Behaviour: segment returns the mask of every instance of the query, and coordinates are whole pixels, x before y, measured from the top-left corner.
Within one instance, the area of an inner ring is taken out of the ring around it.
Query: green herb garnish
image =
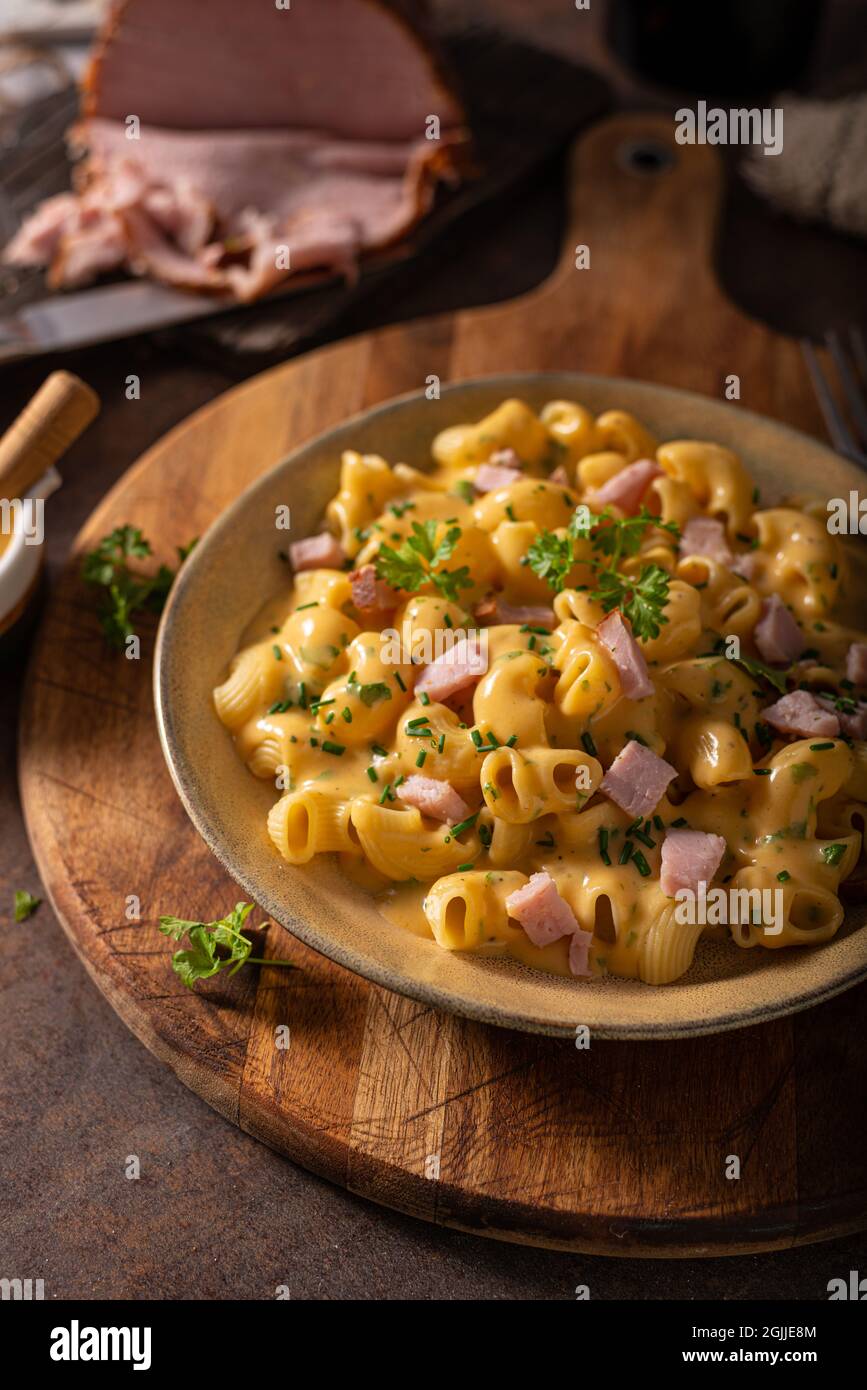
[[[210,978],[226,968],[232,976],[245,964],[273,965],[293,969],[298,968],[287,960],[259,958],[251,955],[253,943],[241,930],[254,905],[250,903],[239,902],[227,917],[210,923],[195,922],[171,916],[160,916],[159,931],[178,943],[185,935],[190,943],[188,948],[177,951],[172,958],[172,967],[187,987],[191,989],[197,980]]]

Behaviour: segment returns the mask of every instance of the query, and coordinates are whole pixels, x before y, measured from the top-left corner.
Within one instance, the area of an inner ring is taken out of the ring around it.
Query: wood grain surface
[[[817,1010],[757,1028],[686,1042],[632,1044],[595,1042],[584,1052],[567,1042],[507,1033],[444,1015],[369,985],[306,949],[272,923],[259,953],[292,957],[301,971],[261,968],[187,992],[169,969],[170,946],[155,928],[160,912],[210,919],[234,903],[238,892],[190,828],[162,763],[153,718],[149,667],[154,633],[147,628],[141,662],[107,653],[90,598],[79,580],[80,555],[116,523],[132,522],[153,538],[160,560],[204,528],[236,494],[295,445],[374,402],[421,386],[432,372],[446,380],[504,370],[559,368],[631,375],[721,396],[726,375],[740,375],[743,404],[820,435],[821,427],[797,346],[744,317],[721,296],[711,267],[721,182],[713,151],[673,145],[671,123],[660,118],[617,117],[584,136],[571,161],[569,215],[560,265],[542,288],[505,305],[453,314],[355,338],[271,371],[222,397],[166,436],[129,471],[87,523],[49,603],[34,647],[21,725],[21,795],[42,879],[71,940],[96,983],[138,1037],[227,1118],[307,1167],[372,1199],[424,1218],[501,1238],[605,1254],[695,1256],[783,1247],[861,1228],[867,1185],[867,1064],[858,1026],[867,995],[862,986]],[[634,172],[625,163],[631,143],[659,141],[676,157],[675,168],[656,174]],[[574,247],[590,246],[591,270],[574,269]],[[725,1178],[728,1155],[741,1158],[740,1180]],[[141,900],[141,921],[125,917],[130,894]],[[275,1047],[275,1027],[290,1027],[290,1048]]]

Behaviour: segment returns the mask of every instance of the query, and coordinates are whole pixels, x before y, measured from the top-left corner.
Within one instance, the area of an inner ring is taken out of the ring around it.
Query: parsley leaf
[[[561,592],[565,586],[567,577],[575,562],[573,539],[570,535],[560,536],[544,529],[534,540],[527,551],[527,562],[534,573],[540,578],[546,581],[556,594]]]
[[[210,923],[195,922],[171,916],[160,916],[159,931],[179,943],[185,935],[190,947],[177,951],[172,958],[172,967],[186,986],[191,989],[197,980],[210,978],[226,968],[232,976],[245,964],[264,964],[296,969],[291,962],[280,959],[264,959],[251,956],[253,942],[241,931],[254,904],[239,902],[228,916]]]
[[[636,638],[652,639],[658,637],[662,624],[668,621],[663,612],[669,596],[669,574],[657,564],[642,567],[637,579],[612,570],[603,571],[599,577],[599,587],[590,596],[599,602],[607,613],[618,607],[628,619]]]
[[[771,685],[781,694],[785,694],[787,687],[785,671],[776,670],[755,659],[740,656],[728,658],[738,664],[750,675],[756,679],[765,681]]]
[[[26,890],[16,890],[14,896],[14,920],[18,923],[23,922],[33,914],[41,904],[42,899],[34,897]]]
[[[162,609],[176,573],[162,564],[154,575],[146,576],[129,568],[128,560],[146,558],[152,554],[152,547],[140,530],[127,524],[116,528],[102,539],[94,550],[85,555],[82,567],[82,577],[87,584],[107,590],[99,619],[108,644],[115,649],[122,649],[128,637],[135,635],[134,616],[137,612],[146,611],[157,613]],[[195,540],[178,549],[179,562],[183,562],[195,544]]]
[[[412,531],[397,549],[383,543],[375,557],[376,575],[392,586],[410,593],[418,591],[424,584],[431,583],[449,600],[457,600],[459,591],[472,585],[468,567],[463,566],[453,572],[437,568],[450,558],[461,533],[460,527],[452,526],[437,542],[437,535],[440,524],[436,519],[428,519],[422,523],[412,521]]]

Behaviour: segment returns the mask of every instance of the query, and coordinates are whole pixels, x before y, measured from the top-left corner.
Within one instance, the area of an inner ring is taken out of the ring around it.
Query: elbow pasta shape
[[[867,820],[867,742],[861,738],[867,683],[857,684],[865,635],[837,615],[854,571],[816,502],[764,504],[736,453],[712,441],[662,440],[625,410],[595,413],[578,401],[554,400],[539,409],[510,398],[479,421],[449,426],[407,463],[347,450],[324,522],[343,547],[344,566],[301,571],[281,596],[263,595],[263,611],[212,697],[216,712],[250,773],[275,785],[266,827],[275,852],[299,873],[315,872],[315,856],[330,853],[358,890],[373,894],[384,916],[426,938],[429,948],[512,957],[524,965],[565,975],[585,965],[569,956],[573,930],[590,934],[589,970],[663,987],[686,974],[705,937],[743,949],[815,946],[832,938],[844,918],[840,897],[862,881]],[[772,595],[778,595],[803,632],[803,650],[784,663],[767,637]],[[672,885],[681,876],[698,892],[700,864],[719,862],[710,885],[728,914],[688,914]],[[613,488],[622,505],[596,503],[599,490],[637,460],[656,460],[661,471],[634,469],[643,493]],[[833,734],[817,736],[796,711],[791,733],[767,712],[785,694]],[[691,868],[681,830],[717,837]],[[518,472],[490,492],[478,469],[492,460]],[[527,888],[521,922],[506,907],[512,893]],[[562,934],[540,946],[551,913]],[[623,621],[597,631],[615,611]]]

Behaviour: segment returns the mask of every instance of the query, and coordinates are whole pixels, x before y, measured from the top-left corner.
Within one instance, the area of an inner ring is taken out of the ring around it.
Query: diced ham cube
[[[734,558],[728,544],[724,527],[721,521],[714,518],[698,517],[688,521],[683,530],[679,545],[680,555],[685,556],[697,555],[705,557],[724,567],[731,567]]]
[[[448,651],[423,668],[416,682],[415,689],[416,694],[426,693],[434,700],[442,700],[461,691],[484,675],[488,668],[487,649],[480,644],[478,640],[464,637],[458,640]]]
[[[453,789],[449,783],[425,776],[414,774],[401,784],[398,790],[401,799],[405,804],[416,807],[424,814],[442,823],[454,825],[465,819],[469,812],[469,808],[460,795]]]
[[[489,595],[476,606],[475,613],[476,620],[484,625],[497,624],[527,624],[534,627],[546,627],[550,632],[557,623],[553,610],[549,607],[532,605],[520,606],[511,605],[497,595]]]
[[[847,679],[857,686],[867,686],[867,643],[852,643],[848,650],[846,664],[846,673]]]
[[[486,493],[507,487],[516,482],[522,477],[521,470],[504,466],[489,464],[480,465],[473,480],[473,486],[478,493]]]
[[[719,835],[686,829],[669,829],[663,841],[661,852],[660,886],[666,897],[675,897],[678,891],[684,889],[697,891],[699,883],[709,884],[718,870],[727,847],[725,839]]]
[[[569,487],[569,478],[565,466],[561,464],[554,469],[549,476],[549,482],[565,487]]]
[[[608,505],[616,505],[625,515],[634,515],[638,513],[644,495],[650,483],[657,477],[661,476],[663,471],[654,460],[640,459],[624,468],[591,494],[587,499],[596,511]]]
[[[507,468],[520,471],[522,467],[522,461],[516,451],[512,448],[508,447],[496,451],[489,456],[488,463],[495,466]]]
[[[677,775],[677,770],[666,761],[635,740],[630,740],[617,756],[601,782],[601,791],[628,814],[635,816],[647,816],[655,810],[669,784]]]
[[[343,550],[336,538],[326,532],[313,537],[306,538],[293,543],[289,547],[290,564],[294,572],[324,568],[341,568],[345,559]]]
[[[392,613],[400,601],[400,595],[383,580],[377,579],[374,564],[368,564],[350,573],[350,577],[353,604],[364,617],[379,617]]]
[[[574,933],[579,927],[571,908],[560,895],[555,883],[547,872],[538,872],[531,876],[526,885],[512,893],[506,898],[505,903],[509,915],[518,921],[533,944],[542,948],[564,936]]]
[[[654,688],[649,676],[645,658],[632,633],[631,624],[616,608],[597,627],[597,636],[610,653],[617,668],[623,693],[629,699],[642,699],[654,694]]]
[[[731,566],[732,571],[751,584],[756,577],[758,560],[758,556],[752,552],[735,556]]]
[[[763,719],[782,733],[805,737],[815,736],[836,737],[840,731],[840,722],[837,713],[823,709],[818,700],[811,692],[799,690],[787,694],[762,712]]]
[[[764,600],[762,615],[755,627],[754,638],[762,659],[769,664],[789,665],[798,657],[805,647],[804,633],[778,594],[773,594]]]
[[[833,700],[822,696],[816,696],[817,700],[822,708],[835,714],[839,721],[840,730],[843,735],[858,741],[867,741],[867,703],[861,702],[856,702],[854,711],[849,712],[837,708]]]
[[[569,948],[569,965],[572,974],[578,976],[587,976],[592,973],[589,966],[589,950],[592,940],[592,934],[578,927],[571,938]]]

